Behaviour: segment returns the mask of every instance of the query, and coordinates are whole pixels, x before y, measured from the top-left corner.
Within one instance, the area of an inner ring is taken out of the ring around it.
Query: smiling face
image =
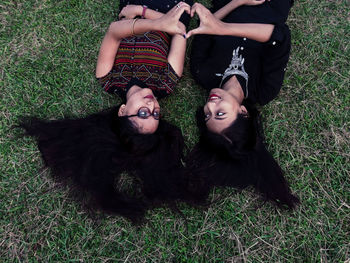
[[[154,96],[152,90],[147,88],[140,88],[139,86],[133,85],[129,90],[126,96],[127,100],[126,104],[121,105],[118,112],[118,116],[126,116],[133,115],[137,114],[139,109],[142,107],[148,108],[151,113],[157,108],[160,108],[159,104],[157,100]],[[145,134],[154,133],[157,129],[159,124],[159,120],[156,120],[153,116],[149,116],[149,117],[145,119],[135,116],[129,118],[134,124],[137,128],[139,132]]]
[[[239,100],[233,95],[227,91],[222,89],[217,88],[211,90],[206,104],[204,106],[204,110],[206,125],[208,129],[212,132],[216,133],[220,133],[226,128],[230,126],[236,119],[238,114],[243,113],[248,113],[245,107],[239,103]]]

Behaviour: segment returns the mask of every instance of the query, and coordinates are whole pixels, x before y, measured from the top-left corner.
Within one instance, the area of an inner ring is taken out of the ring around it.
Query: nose
[[[219,102],[218,100],[211,100],[213,101],[208,101],[206,104],[206,105],[210,111],[213,111]]]
[[[146,104],[150,111],[153,112],[153,111],[156,107],[156,104],[155,99],[148,99],[146,102]]]
[[[209,111],[210,115],[215,111],[216,103],[211,102],[207,102],[204,108],[205,109],[208,111]]]
[[[151,99],[147,99],[146,103],[148,107],[149,106],[153,106],[154,105],[154,101]]]

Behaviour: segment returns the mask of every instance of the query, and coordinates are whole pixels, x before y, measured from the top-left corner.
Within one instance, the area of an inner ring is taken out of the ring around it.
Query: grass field
[[[9,129],[24,114],[56,119],[65,115],[82,116],[115,105],[118,99],[103,92],[95,80],[94,71],[99,45],[107,27],[117,14],[118,1],[86,0],[59,1],[55,0],[21,0],[17,1],[3,0],[0,5],[0,186],[0,262],[345,262],[350,263],[350,120],[349,64],[350,22],[349,15],[350,5],[348,0],[322,0],[316,1],[296,0],[288,21],[292,32],[292,51],[284,86],[278,98],[262,109],[269,148],[284,170],[293,190],[301,199],[301,206],[293,212],[279,210],[268,204],[262,204],[251,190],[238,191],[233,189],[217,190],[213,193],[212,198],[225,194],[229,197],[203,211],[185,206],[180,207],[188,220],[188,229],[182,218],[166,209],[156,209],[147,214],[147,223],[140,227],[134,227],[122,218],[100,214],[93,217],[67,195],[67,189],[56,185],[43,165],[38,149],[31,138],[18,138],[18,131]],[[204,102],[204,93],[191,79],[187,60],[184,76],[174,96],[161,101],[167,119],[181,127],[188,146],[193,146],[197,139],[194,117],[195,108]]]

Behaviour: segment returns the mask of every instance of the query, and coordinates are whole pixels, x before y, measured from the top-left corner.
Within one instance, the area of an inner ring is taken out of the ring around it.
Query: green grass
[[[181,207],[188,220],[188,229],[182,218],[166,209],[156,209],[147,214],[147,223],[141,227],[134,227],[120,217],[88,214],[78,203],[70,200],[67,189],[54,183],[48,170],[44,168],[37,147],[32,139],[18,137],[18,131],[9,129],[22,115],[35,115],[44,118],[60,118],[65,115],[82,116],[115,105],[118,99],[103,92],[95,80],[94,71],[99,45],[106,29],[117,13],[117,1],[80,0],[62,1],[47,0],[13,1],[5,0],[0,5],[0,179],[0,262],[350,262],[350,173],[350,147],[349,36],[350,28],[348,14],[349,2],[344,0],[296,1],[288,22],[292,32],[292,51],[284,86],[278,98],[262,109],[269,148],[284,170],[294,192],[300,197],[302,204],[296,211],[288,212],[276,209],[270,204],[262,204],[250,189],[239,191],[234,189],[216,190],[210,198],[225,194],[229,197],[213,205],[206,211],[191,208],[185,205]],[[197,139],[194,117],[195,108],[204,102],[204,92],[191,79],[187,62],[184,76],[175,94],[160,103],[166,110],[166,118],[181,128],[189,147],[193,146]]]

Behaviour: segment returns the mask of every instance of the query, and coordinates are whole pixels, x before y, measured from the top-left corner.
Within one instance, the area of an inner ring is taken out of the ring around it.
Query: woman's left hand
[[[186,33],[184,25],[179,20],[181,16],[186,11],[189,15],[190,13],[191,8],[187,3],[181,2],[176,5],[169,11],[158,19],[154,20],[155,22],[158,26],[160,31],[166,32],[172,35],[178,34],[185,35]]]
[[[141,5],[126,5],[121,11],[118,16],[120,20],[123,19],[133,19],[137,16],[141,16],[143,8]]]

